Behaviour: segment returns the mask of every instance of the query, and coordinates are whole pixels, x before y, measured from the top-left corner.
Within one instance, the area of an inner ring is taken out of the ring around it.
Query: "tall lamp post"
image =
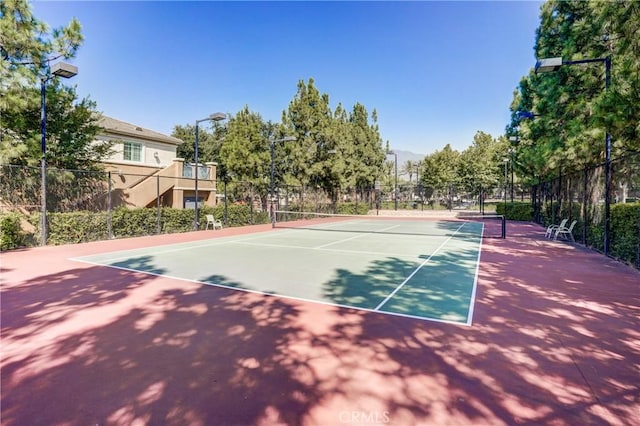
[[[274,159],[275,153],[275,144],[282,142],[295,141],[297,137],[293,136],[287,136],[277,139],[269,139],[270,155],[270,175],[269,192],[270,212],[272,227],[275,227],[275,215],[273,203],[275,191],[275,163]]]
[[[605,90],[609,90],[611,75],[611,56],[607,56],[602,58],[587,59],[571,61],[564,61],[561,57],[547,58],[539,59],[535,66],[535,73],[553,72],[558,71],[562,65],[571,65],[595,63],[604,63],[605,67]],[[604,254],[608,256],[610,249],[610,206],[611,184],[611,136],[607,128],[605,138],[605,200],[604,223]]]
[[[514,156],[515,150],[512,145],[509,149],[510,158],[511,180],[511,201],[513,204],[514,200]],[[519,139],[517,136],[512,136],[508,138],[512,144],[517,146]]]
[[[397,212],[398,208],[398,173],[397,158],[397,154],[395,151],[391,150],[387,152],[387,155],[394,155],[394,169],[395,173],[394,188],[394,208]]]
[[[507,167],[509,162],[509,158],[503,158],[504,168],[504,214],[506,219],[507,211],[507,192],[508,188],[507,173]]]
[[[62,62],[57,62],[51,66],[49,74],[41,78],[41,167],[41,245],[44,246],[47,244],[47,203],[46,198],[47,194],[46,179],[46,154],[47,150],[46,143],[46,83],[54,76],[65,78],[70,78],[78,74],[78,67]]]
[[[199,195],[198,191],[199,171],[199,123],[207,121],[221,121],[227,118],[227,115],[224,113],[218,112],[210,115],[209,117],[195,121],[195,145],[194,149],[195,171],[194,170],[195,176],[195,210],[194,223],[193,225],[194,231],[199,229]]]

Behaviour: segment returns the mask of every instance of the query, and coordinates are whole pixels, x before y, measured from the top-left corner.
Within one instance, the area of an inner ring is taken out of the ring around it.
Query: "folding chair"
[[[572,234],[572,231],[574,227],[577,222],[577,220],[573,220],[571,224],[568,228],[564,226],[561,226],[555,231],[554,240],[557,240],[559,236],[563,237],[563,238],[568,240],[570,237],[571,241],[575,242],[575,240]]]
[[[551,238],[557,230],[558,228],[565,227],[568,221],[568,219],[564,219],[559,223],[561,224],[553,224],[548,226],[546,230],[545,237],[547,238]]]
[[[208,226],[211,225],[213,230],[215,230],[217,228],[222,229],[222,223],[214,218],[214,216],[210,214],[208,214],[206,215],[207,221],[206,228],[204,229],[208,229]]]

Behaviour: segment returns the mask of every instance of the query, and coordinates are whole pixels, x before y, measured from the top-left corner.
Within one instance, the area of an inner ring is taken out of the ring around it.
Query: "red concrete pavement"
[[[526,223],[508,223],[509,239],[487,239],[483,245],[473,325],[469,327],[422,321],[234,291],[70,261],[69,257],[165,243],[268,229],[268,226],[40,248],[1,253],[1,425],[169,424],[174,425],[344,425],[377,424],[412,425],[640,425],[640,272],[573,244],[544,240],[542,227]]]

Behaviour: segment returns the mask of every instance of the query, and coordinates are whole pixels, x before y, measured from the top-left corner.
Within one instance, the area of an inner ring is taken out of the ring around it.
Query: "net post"
[[[501,238],[504,239],[506,238],[506,217],[505,215],[501,215]]]

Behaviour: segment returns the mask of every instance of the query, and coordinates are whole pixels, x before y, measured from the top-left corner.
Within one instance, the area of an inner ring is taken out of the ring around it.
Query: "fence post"
[[[157,216],[156,233],[158,236],[161,232],[161,216],[160,195],[160,176],[156,175],[156,196]]]
[[[582,234],[583,232],[582,243],[586,247],[587,227],[587,209],[588,197],[587,193],[588,187],[587,181],[588,177],[588,170],[586,167],[583,172],[583,190],[582,211],[583,227]]]
[[[253,194],[253,183],[251,182],[249,182],[250,190],[250,204],[249,202],[250,208],[250,224],[254,225],[254,218],[253,199],[254,199]]]
[[[228,227],[228,202],[227,197],[228,199],[227,192],[227,179],[225,175],[225,179],[223,181],[224,201],[224,218],[223,216],[225,228],[226,227]]]
[[[285,189],[285,211],[289,211],[288,201],[289,197],[289,193],[288,188],[290,187],[286,186]]]
[[[113,239],[112,222],[112,184],[111,171],[108,171],[108,186],[107,209],[107,231],[108,239]]]
[[[530,197],[533,210],[533,219],[534,223],[538,223],[537,206],[536,192],[536,188],[535,184],[532,184],[530,190]]]
[[[638,235],[637,254],[637,261],[636,265],[637,269],[640,269],[640,221],[638,221]]]

